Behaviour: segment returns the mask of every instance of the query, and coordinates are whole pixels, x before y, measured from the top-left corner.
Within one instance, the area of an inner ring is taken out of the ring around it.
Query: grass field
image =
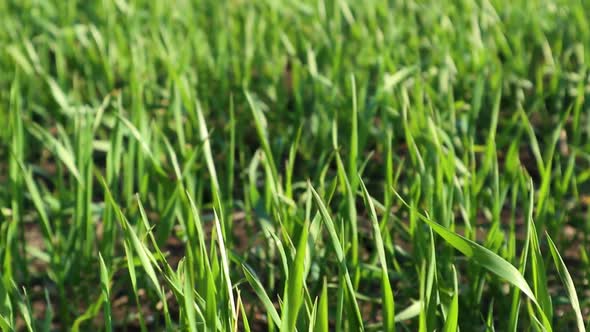
[[[590,322],[590,100],[590,1],[580,0],[364,0],[186,0],[0,1],[0,331],[508,331],[586,331]]]

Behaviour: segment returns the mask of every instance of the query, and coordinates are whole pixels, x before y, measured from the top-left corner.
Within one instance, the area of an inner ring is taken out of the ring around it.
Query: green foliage
[[[585,330],[589,325],[590,300],[584,288],[590,281],[589,238],[590,140],[589,84],[590,2],[579,0],[503,0],[413,1],[292,0],[114,1],[0,1],[0,163],[0,331],[112,330],[221,331],[358,331]]]

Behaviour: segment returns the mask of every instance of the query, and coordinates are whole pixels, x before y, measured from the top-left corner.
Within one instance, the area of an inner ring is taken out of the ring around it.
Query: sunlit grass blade
[[[4,332],[11,332],[15,330],[12,328],[10,323],[7,317],[0,315],[0,329]]]
[[[237,320],[237,308],[235,302],[233,291],[232,281],[230,275],[230,270],[229,261],[227,255],[227,251],[225,246],[225,242],[222,235],[221,224],[218,217],[217,212],[214,211],[214,218],[216,234],[217,234],[216,239],[219,246],[219,252],[221,256],[222,269],[227,290],[229,298],[229,304],[232,316],[231,316],[234,321]]]
[[[164,299],[164,296],[161,292],[158,279],[152,263],[155,259],[150,259],[150,254],[145,245],[141,242],[136,233],[132,228],[118,205],[114,200],[103,178],[103,187],[106,193],[108,204],[112,205],[127,240],[130,244],[130,247],[133,248],[139,259],[144,269],[152,283],[156,292],[160,298]],[[128,261],[133,261],[133,257],[128,257]]]
[[[422,307],[422,303],[419,301],[414,301],[411,305],[400,311],[396,314],[395,319],[396,322],[400,322],[404,321],[409,320],[418,316],[420,313]]]
[[[566,289],[567,293],[573,309],[576,316],[576,321],[577,327],[579,332],[585,332],[584,319],[579,302],[575,285],[565,263],[561,257],[557,248],[555,244],[551,238],[548,233],[546,235],[549,246],[550,252],[556,267],[559,276]]]
[[[450,305],[447,314],[446,320],[443,329],[444,332],[453,332],[458,331],[459,302],[459,291],[457,277],[457,273],[454,265],[452,266],[453,274],[454,290]]]
[[[553,315],[553,309],[548,287],[547,280],[546,271],[537,233],[535,225],[530,215],[528,224],[530,229],[529,234],[530,238],[531,260],[530,269],[532,273],[533,281],[533,289],[539,302],[540,307],[544,312],[550,322]]]
[[[67,147],[50,134],[44,129],[36,123],[32,123],[29,129],[33,135],[37,137],[40,141],[46,144],[48,149],[54,153],[63,163],[68,169],[74,177],[78,182],[82,182],[82,180],[78,169],[76,166],[75,157],[72,151],[68,150]]]
[[[253,116],[256,129],[258,136],[264,152],[266,162],[268,163],[271,171],[272,177],[272,183],[277,184],[279,183],[278,179],[278,175],[273,156],[270,144],[267,137],[266,126],[266,120],[262,112],[257,105],[250,93],[246,91],[245,94]]]
[[[26,290],[23,288],[23,294],[18,301],[17,304],[20,314],[20,316],[24,321],[25,326],[28,332],[35,332],[34,325],[34,318],[29,299],[28,298]]]
[[[494,313],[493,309],[494,309],[493,303],[493,299],[490,304],[486,321],[486,330],[490,332],[495,332],[494,319]]]
[[[328,299],[327,284],[326,280],[323,281],[322,290],[320,296],[317,310],[314,323],[314,332],[327,332],[329,327],[329,322]]]
[[[148,138],[130,121],[126,118],[118,114],[117,115],[118,119],[122,122],[129,131],[133,137],[140,145],[143,151],[148,157],[152,162],[152,164],[159,173],[162,174],[164,173],[161,168],[160,163],[155,157],[150,146]]]
[[[374,237],[381,268],[381,286],[383,310],[383,317],[384,321],[383,328],[387,331],[395,331],[395,305],[394,298],[389,279],[386,256],[380,229],[379,223],[373,202],[363,181],[359,178],[361,188],[365,199],[365,203],[369,208],[369,213],[372,224]]]
[[[319,208],[321,214],[329,234],[336,257],[340,265],[340,270],[344,277],[346,288],[351,299],[351,303],[354,316],[360,328],[364,329],[359,307],[355,297],[355,292],[350,275],[346,266],[344,253],[333,221],[327,209],[320,196],[310,184],[308,184],[313,195],[316,203]]]
[[[199,136],[203,144],[203,149],[204,155],[209,173],[210,173],[212,186],[212,192],[215,194],[219,194],[220,187],[219,186],[219,182],[213,159],[213,155],[210,142],[211,140],[205,121],[205,119],[200,103],[196,102],[195,108],[199,122]]]
[[[0,327],[3,332],[8,331],[13,331],[13,310],[10,295],[6,286],[5,285],[3,276],[0,271]]]
[[[239,311],[241,315],[243,327],[244,332],[250,332],[251,330],[249,325],[249,321],[243,304],[241,300],[241,298],[239,294],[238,293],[238,297]],[[236,327],[234,331],[237,331],[237,324]]]
[[[31,196],[31,199],[38,213],[43,226],[43,230],[47,238],[51,241],[55,238],[54,232],[50,223],[49,218],[47,214],[45,205],[42,199],[37,186],[32,177],[31,170],[22,169],[24,176],[25,184]],[[53,244],[50,242],[48,242],[48,246],[52,249]]]
[[[51,77],[47,77],[46,79],[54,99],[60,107],[62,112],[72,117],[74,111],[71,106],[68,100],[66,93],[62,90],[57,82]]]
[[[113,331],[111,310],[110,289],[110,278],[109,273],[101,254],[99,252],[100,275],[102,294],[104,301],[103,305],[104,309],[105,329],[107,331]]]
[[[191,264],[185,262],[184,267],[184,301],[185,299],[184,308],[188,322],[188,331],[193,332],[197,332],[197,327],[194,309],[194,302],[193,287],[192,282],[193,278],[190,277],[191,273],[190,268]],[[215,323],[213,321],[213,326]]]
[[[306,254],[308,231],[308,224],[306,223],[303,227],[297,247],[294,260],[290,269],[284,294],[281,322],[281,331],[294,331],[297,318],[303,300],[304,268],[305,270],[304,262]]]
[[[357,188],[356,183],[358,182],[358,178],[357,174],[358,170],[357,166],[358,150],[358,141],[359,137],[358,128],[358,109],[356,80],[354,75],[351,75],[352,101],[352,111],[350,117],[351,121],[351,125],[349,147],[349,156],[348,173],[348,177],[351,183],[351,187],[354,191]]]
[[[431,220],[426,216],[419,214],[420,219],[424,221],[428,225],[449,244],[479,265],[502,278],[514,286],[518,288],[532,301],[536,304],[539,304],[532,290],[523,276],[514,266],[499,256],[488,249],[449,230]],[[396,191],[396,195],[403,201],[403,200]]]
[[[358,239],[357,212],[354,191],[343,163],[338,153],[335,154],[338,173],[340,183],[343,188],[344,193],[346,197],[345,205],[347,214],[348,223],[350,226],[350,248],[350,260],[353,277],[353,284],[356,288],[360,279],[360,276],[358,264],[359,259],[358,256],[359,252],[358,247]],[[358,178],[358,175],[354,176]]]
[[[248,266],[244,265],[243,264],[242,269],[249,284],[251,285],[259,299],[260,299],[270,317],[276,326],[281,326],[281,319],[272,302],[268,296],[262,284],[257,276],[252,272]]]
[[[124,241],[123,245],[124,247],[124,251],[128,261],[126,265],[128,270],[129,275],[134,296],[136,305],[140,308],[141,304],[138,293],[137,281],[137,277],[133,253],[127,241]],[[146,325],[142,315],[139,315],[139,320],[140,330],[143,332],[147,331]]]
[[[85,331],[81,326],[81,325],[95,317],[99,313],[102,306],[105,300],[106,300],[102,292],[98,299],[94,302],[90,304],[84,313],[76,318],[70,330],[72,332],[76,332]]]

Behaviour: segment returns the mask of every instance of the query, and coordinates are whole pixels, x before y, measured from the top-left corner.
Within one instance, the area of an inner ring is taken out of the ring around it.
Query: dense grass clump
[[[590,315],[590,111],[590,1],[578,0],[355,1],[351,0],[51,1],[0,1],[0,331],[396,331],[586,331]]]

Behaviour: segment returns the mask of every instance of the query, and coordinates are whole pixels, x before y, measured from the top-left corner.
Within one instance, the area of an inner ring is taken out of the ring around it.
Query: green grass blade
[[[395,315],[395,322],[400,322],[412,319],[420,314],[420,312],[422,309],[422,303],[419,301],[415,301],[409,306]]]
[[[314,324],[314,332],[329,332],[329,320],[328,303],[328,299],[327,282],[324,278],[322,289],[320,296]]]
[[[140,240],[135,231],[134,231],[121,210],[119,206],[114,200],[111,193],[103,178],[102,180],[103,186],[107,197],[107,201],[113,208],[115,212],[126,238],[137,255],[140,260],[141,264],[154,287],[154,289],[163,300],[165,296],[161,293],[160,284],[153,266],[151,262],[156,260],[152,258],[150,252]],[[127,258],[132,260],[132,256]]]
[[[424,221],[438,234],[451,245],[479,265],[509,282],[509,283],[518,288],[536,304],[537,300],[525,279],[515,267],[499,256],[488,249],[455,233],[452,232],[426,218],[420,218]]]
[[[51,226],[44,203],[42,199],[37,186],[32,177],[31,171],[23,168],[22,171],[23,171],[25,183],[30,194],[34,205],[38,213],[42,223],[44,233],[47,238],[51,240],[55,238],[54,232]],[[51,251],[52,244],[50,241],[48,244]]]
[[[111,310],[110,289],[110,280],[109,273],[101,254],[99,252],[100,275],[102,294],[104,298],[104,322],[106,331],[113,331]]]
[[[75,157],[72,151],[71,151],[63,144],[55,138],[44,129],[36,123],[32,123],[29,128],[30,132],[46,145],[48,149],[54,153],[63,163],[79,183],[83,183],[78,169],[76,166]]]
[[[221,224],[218,217],[217,212],[214,212],[215,229],[217,233],[217,240],[221,257],[222,267],[224,277],[225,285],[226,283],[229,299],[229,303],[233,321],[238,320],[237,313],[237,308],[235,304],[232,282],[230,276],[230,270],[229,261],[227,257],[227,252],[222,234]]]
[[[241,298],[238,293],[238,299],[239,309],[241,316],[243,324],[243,331],[246,332],[250,332],[251,330],[249,324],[248,318],[243,304],[241,300]],[[237,331],[237,325],[236,328],[234,331]]]
[[[380,228],[379,223],[373,202],[363,181],[359,178],[360,186],[361,186],[365,200],[365,204],[369,206],[369,213],[372,223],[375,242],[375,248],[376,246],[381,268],[381,291],[382,295],[384,327],[385,331],[395,331],[395,302],[388,275],[387,260]]]
[[[192,280],[194,280],[189,276],[191,275],[190,266],[192,264],[188,264],[188,262],[185,262],[184,267],[184,307],[186,315],[188,322],[188,331],[193,332],[198,331],[196,321],[194,309],[194,300]]]
[[[499,256],[488,249],[449,230],[438,224],[421,214],[418,217],[428,225],[449,244],[479,265],[500,277],[519,289],[536,304],[538,305],[538,301],[523,275],[511,264]],[[397,192],[394,192],[402,202],[409,207]]]
[[[93,318],[97,315],[101,308],[101,307],[106,300],[102,292],[98,299],[89,306],[83,314],[76,318],[74,322],[70,331],[73,332],[79,332],[81,329],[81,325],[85,322]]]
[[[212,186],[212,192],[219,193],[220,188],[219,186],[219,182],[213,159],[213,155],[210,142],[211,138],[207,129],[202,109],[200,103],[196,102],[195,108],[199,122],[199,136],[203,144],[203,151],[209,173],[210,173]]]
[[[243,270],[246,278],[248,282],[253,288],[258,297],[261,301],[270,317],[276,326],[282,326],[281,319],[272,302],[268,296],[262,284],[257,276],[251,270],[247,265],[242,265]]]
[[[294,261],[290,268],[285,291],[281,321],[281,332],[295,331],[295,327],[300,307],[303,300],[304,271],[305,269],[304,262],[306,254],[308,231],[308,222],[303,227],[302,233],[298,243]]]
[[[346,266],[346,262],[343,250],[333,221],[327,209],[320,196],[310,184],[308,184],[318,206],[326,227],[328,230],[335,253],[345,280],[346,288],[351,299],[353,312],[356,322],[361,330],[364,330],[363,324],[358,304],[355,298],[355,292],[350,275]]]
[[[454,290],[453,296],[451,302],[443,329],[443,332],[453,332],[458,331],[459,302],[459,291],[458,287],[457,274],[455,266],[453,264],[452,268],[453,272]]]
[[[256,104],[250,93],[246,91],[245,94],[253,116],[256,129],[257,133],[265,155],[265,160],[269,165],[271,171],[272,179],[272,184],[279,184],[277,170],[270,144],[268,140],[266,128],[266,120],[262,112]]]
[[[576,322],[579,332],[585,332],[584,320],[577,294],[576,289],[570,274],[565,263],[561,257],[557,248],[555,244],[551,238],[548,233],[546,233],[547,239],[549,246],[550,252],[554,262],[557,269],[558,274],[561,280],[565,287],[573,309],[576,316]]]

